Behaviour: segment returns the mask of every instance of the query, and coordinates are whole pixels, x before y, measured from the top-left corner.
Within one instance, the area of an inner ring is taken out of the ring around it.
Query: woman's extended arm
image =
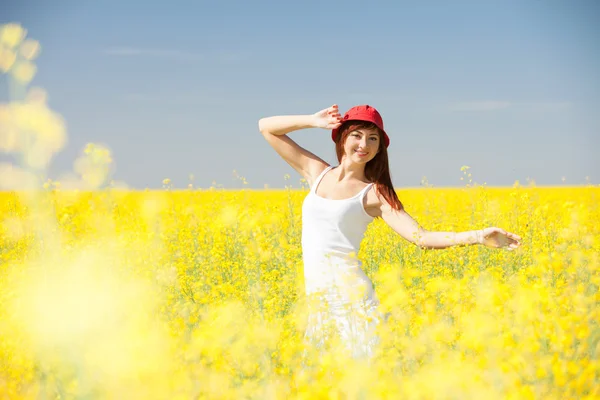
[[[521,238],[517,235],[496,227],[491,227],[479,230],[474,230],[459,232],[451,232],[429,231],[423,228],[404,210],[396,211],[384,203],[381,207],[381,217],[391,228],[401,236],[412,243],[421,247],[429,249],[442,249],[454,246],[460,246],[480,244],[493,248],[505,248],[512,250],[519,247]]]

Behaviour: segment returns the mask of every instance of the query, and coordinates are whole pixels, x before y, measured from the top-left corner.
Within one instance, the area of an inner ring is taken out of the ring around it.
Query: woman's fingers
[[[507,235],[508,240],[509,242],[508,246],[510,250],[518,248],[521,245],[520,240],[521,242],[521,238],[520,236],[513,233],[508,232]]]
[[[514,247],[515,248],[519,246],[522,238],[520,236],[513,233],[508,232],[507,235],[508,240],[509,238],[510,245]]]

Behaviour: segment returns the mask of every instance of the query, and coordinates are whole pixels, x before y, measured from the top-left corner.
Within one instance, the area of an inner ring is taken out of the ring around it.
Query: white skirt
[[[343,351],[352,358],[356,359],[371,358],[374,354],[379,341],[376,330],[377,326],[382,320],[382,316],[378,310],[379,302],[374,292],[372,283],[364,273],[358,264],[333,267],[329,264],[325,269],[321,269],[323,280],[308,279],[306,283],[307,305],[307,325],[304,335],[305,344],[311,348],[320,351]]]

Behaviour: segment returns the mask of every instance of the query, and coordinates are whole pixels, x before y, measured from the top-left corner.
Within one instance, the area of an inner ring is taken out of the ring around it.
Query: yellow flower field
[[[355,362],[334,351],[320,352],[303,344],[306,311],[300,241],[302,223],[300,211],[306,188],[265,191],[226,191],[214,187],[174,190],[169,179],[163,180],[164,190],[134,191],[109,182],[113,159],[109,148],[90,143],[74,162],[72,174],[53,182],[46,175],[47,166],[66,143],[66,130],[61,117],[48,108],[44,90],[27,86],[36,73],[35,59],[42,48],[17,24],[0,26],[0,70],[8,76],[12,102],[0,105],[0,150],[14,158],[14,163],[0,163],[0,309],[0,399],[280,399],[368,399],[379,398],[404,399],[591,399],[600,397],[600,293],[600,188],[596,186],[541,188],[534,185],[493,188],[473,184],[465,166],[467,182],[463,188],[398,189],[399,197],[418,222],[429,230],[458,231],[498,226],[522,236],[524,245],[512,252],[477,246],[426,251],[403,240],[378,219],[369,227],[359,255],[388,319],[378,327],[382,344],[371,363]]]
[[[1,397],[120,398],[443,398],[592,398],[599,395],[597,383],[600,374],[599,251],[600,246],[598,188],[547,189],[518,187],[502,189],[474,187],[461,189],[428,189],[398,190],[401,198],[418,221],[431,229],[458,230],[497,225],[521,234],[525,244],[514,253],[478,247],[423,250],[403,241],[378,220],[368,230],[360,256],[390,319],[382,328],[381,353],[371,365],[354,364],[334,354],[312,358],[313,368],[302,368],[302,270],[300,242],[302,190],[229,192],[215,189],[141,192],[112,190],[89,192],[50,190],[37,194],[37,207],[29,207],[13,192],[0,196],[2,266],[0,278]]]

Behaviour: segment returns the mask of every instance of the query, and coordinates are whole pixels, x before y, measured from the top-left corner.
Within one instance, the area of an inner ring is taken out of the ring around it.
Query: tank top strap
[[[320,174],[316,179],[312,186],[311,191],[311,192],[315,193],[316,192],[316,188],[319,184],[320,182],[323,178],[326,173],[334,167],[330,165],[320,173]]]
[[[362,189],[358,196],[359,200],[362,202],[364,197],[369,189],[375,184],[373,183],[369,183],[366,187]]]

